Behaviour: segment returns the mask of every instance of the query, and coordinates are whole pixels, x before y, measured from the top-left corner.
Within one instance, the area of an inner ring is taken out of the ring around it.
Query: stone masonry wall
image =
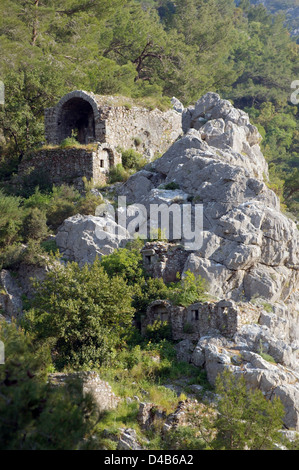
[[[36,152],[29,155],[23,160],[19,166],[19,176],[24,176],[34,171],[41,172],[52,184],[73,183],[77,178],[81,178],[84,176],[89,180],[93,178],[94,183],[101,183],[105,181],[106,175],[109,170],[111,158],[119,162],[119,156],[111,155],[109,145],[107,149],[100,146],[94,151],[82,148],[75,148],[63,149],[59,148],[47,149]]]
[[[148,307],[147,312],[142,325],[142,331],[144,332],[147,325],[151,325],[157,320],[170,323],[172,328],[172,335],[174,340],[179,340],[188,338],[195,340],[203,336],[219,334],[228,338],[232,338],[237,331],[245,324],[258,323],[260,315],[260,309],[252,307],[245,309],[231,301],[223,301],[217,302],[195,303],[186,308],[172,305],[169,301],[155,301]]]
[[[178,282],[177,273],[181,274],[187,260],[189,253],[184,248],[179,245],[171,244],[164,242],[155,241],[146,243],[142,251],[144,268],[153,278],[163,278],[164,282]]]
[[[80,384],[82,388],[82,395],[91,394],[99,412],[107,410],[116,408],[120,400],[113,392],[109,383],[104,381],[100,379],[99,375],[95,372],[90,371],[88,372],[75,373],[69,374],[59,373],[49,374],[49,380],[50,384],[54,386],[64,386],[68,380],[79,380]]]
[[[181,115],[173,110],[163,112],[157,109],[151,110],[144,108],[132,107],[130,110],[125,107],[111,107],[108,109],[100,110],[100,114],[105,116],[105,141],[111,145],[121,147],[125,149],[131,148],[135,146],[138,151],[146,156],[149,160],[157,154],[163,154],[170,146],[182,133]]]
[[[70,136],[72,117],[74,126],[80,116],[80,108],[85,117],[93,120],[93,136],[89,133],[86,143],[94,142],[105,143],[115,148],[120,147],[127,149],[134,147],[149,158],[158,153],[163,154],[169,147],[182,133],[182,115],[171,108],[164,112],[157,109],[149,109],[135,106],[130,103],[128,105],[120,104],[118,97],[99,96],[92,93],[79,90],[64,95],[56,106],[45,110],[45,136],[48,144],[59,145],[63,139]]]

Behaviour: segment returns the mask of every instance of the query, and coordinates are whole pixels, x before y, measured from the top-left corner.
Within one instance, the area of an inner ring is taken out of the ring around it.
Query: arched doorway
[[[90,103],[83,99],[78,97],[74,97],[64,103],[61,109],[57,124],[59,139],[60,142],[68,137],[75,136],[79,143],[83,144],[87,144],[95,141],[95,122],[93,109]]]

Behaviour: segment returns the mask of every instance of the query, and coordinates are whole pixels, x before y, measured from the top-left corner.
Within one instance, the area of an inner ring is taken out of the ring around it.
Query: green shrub
[[[103,203],[103,199],[99,196],[90,192],[88,192],[85,196],[80,199],[76,206],[76,210],[78,214],[85,215],[94,215],[96,210],[97,206]]]
[[[80,147],[80,143],[77,141],[75,137],[67,137],[60,143],[60,147],[63,148],[69,148],[76,147]]]
[[[80,193],[71,186],[66,185],[62,185],[58,187],[53,187],[52,192],[52,196],[46,213],[47,217],[47,222],[50,227],[55,230],[61,225],[64,220],[78,213],[76,205],[81,199]]]
[[[201,301],[206,301],[208,297],[206,292],[207,290],[207,284],[205,280],[199,276],[195,276],[191,271],[186,271],[184,274],[184,278],[177,284],[172,284],[169,288],[169,292],[168,297],[174,304],[184,306],[188,306],[194,303]]]
[[[26,328],[33,332],[39,340],[47,340],[53,337],[55,344],[55,353],[54,358],[56,366],[60,368],[67,366],[80,367],[98,365],[109,361],[115,347],[121,344],[123,335],[127,334],[130,330],[134,310],[131,305],[131,291],[124,280],[116,276],[110,279],[97,259],[92,266],[85,265],[82,269],[75,263],[69,263],[66,267],[56,266],[47,274],[46,278],[42,283],[36,284],[36,295],[33,301],[33,309],[25,314]]]
[[[0,340],[5,344],[5,366],[0,366],[0,450],[75,450],[82,446],[84,439],[88,448],[89,436],[95,424],[96,416],[94,404],[89,396],[83,397],[81,391],[80,385],[77,381],[67,382],[64,387],[52,387],[47,384],[47,374],[52,368],[50,352],[50,344],[40,347],[34,342],[34,338],[15,325],[0,321]]]
[[[127,149],[129,150],[122,151],[122,163],[124,168],[127,169],[132,169],[136,171],[137,171],[141,168],[146,165],[147,162],[145,158],[139,153],[136,150],[132,149]]]
[[[41,247],[40,242],[41,241],[37,240],[30,239],[27,244],[25,249],[22,251],[21,258],[20,258],[22,262],[29,265],[38,266],[46,266],[48,261],[48,259],[44,251]]]
[[[172,182],[167,184],[162,187],[166,190],[175,190],[180,189],[180,185],[178,183]]]
[[[37,208],[41,211],[46,212],[46,211],[50,204],[52,196],[52,192],[46,193],[41,192],[39,187],[36,187],[34,193],[28,197],[29,198],[23,200],[23,205],[25,209]]]
[[[40,208],[35,207],[30,209],[24,220],[23,225],[24,240],[28,242],[29,239],[36,240],[40,240],[44,238],[48,235],[48,231],[46,214],[39,209]]]
[[[130,175],[125,169],[122,164],[119,163],[114,167],[110,169],[108,180],[109,184],[113,184],[117,182],[126,182]]]
[[[49,254],[54,254],[57,252],[58,248],[55,240],[48,240],[41,242],[40,247],[41,245],[42,250]]]
[[[202,438],[197,435],[198,434],[197,429],[189,426],[179,426],[176,428],[171,430],[165,434],[165,438],[162,443],[163,449],[168,450],[205,450],[207,446],[205,442]]]
[[[260,352],[259,355],[265,360],[271,363],[276,364],[276,362],[274,358],[270,355],[266,353]]]
[[[5,195],[1,189],[0,191],[0,247],[16,242],[20,239],[20,231],[23,221],[24,216],[24,212],[21,206],[21,200],[19,197],[9,196]]]
[[[14,244],[6,246],[0,250],[0,270],[2,269],[6,269],[10,268],[12,269],[18,266],[22,260],[22,254],[24,250],[24,246],[23,245],[14,243]]]
[[[248,390],[244,378],[235,376],[229,371],[227,371],[218,376],[216,383],[216,393],[220,398],[217,405],[218,414],[214,423],[216,431],[216,435],[212,443],[213,449],[232,450],[270,450],[275,448],[275,444],[281,440],[279,431],[282,427],[282,419],[284,415],[284,408],[280,400],[276,398],[270,401],[266,399],[260,390]]]
[[[26,174],[20,178],[17,190],[17,195],[27,198],[34,194],[37,187],[43,193],[51,191],[52,183],[48,171],[42,167],[32,167],[28,169]]]
[[[157,320],[151,325],[147,325],[145,336],[147,339],[153,342],[158,343],[162,340],[165,339],[170,341],[172,338],[172,330],[171,325],[166,321],[164,322]]]

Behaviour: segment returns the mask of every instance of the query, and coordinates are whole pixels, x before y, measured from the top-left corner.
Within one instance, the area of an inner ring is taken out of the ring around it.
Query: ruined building
[[[74,91],[63,96],[56,106],[45,110],[45,130],[46,146],[26,156],[19,167],[19,174],[23,175],[31,171],[44,171],[54,184],[58,184],[63,182],[72,183],[77,179],[84,176],[98,183],[104,182],[110,168],[121,162],[121,149],[125,150],[133,148],[145,156],[149,161],[156,155],[164,153],[182,132],[182,115],[173,109],[163,112],[157,109],[149,109],[137,106],[132,99],[121,97],[100,96],[83,91]],[[67,138],[75,136],[81,147],[62,148],[61,143]]]

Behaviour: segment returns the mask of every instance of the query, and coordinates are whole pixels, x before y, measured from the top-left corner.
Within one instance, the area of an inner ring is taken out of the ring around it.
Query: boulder
[[[189,363],[191,358],[192,353],[194,349],[194,345],[193,344],[189,339],[185,339],[185,340],[179,342],[175,347],[177,354],[177,360],[180,362],[185,362]]]
[[[104,217],[88,216],[76,215],[65,220],[58,230],[56,237],[56,244],[63,255],[69,260],[78,262],[80,266],[88,263],[92,263],[98,257],[112,253],[116,249],[124,245],[129,239],[129,234],[124,228],[116,223],[110,216]]]

